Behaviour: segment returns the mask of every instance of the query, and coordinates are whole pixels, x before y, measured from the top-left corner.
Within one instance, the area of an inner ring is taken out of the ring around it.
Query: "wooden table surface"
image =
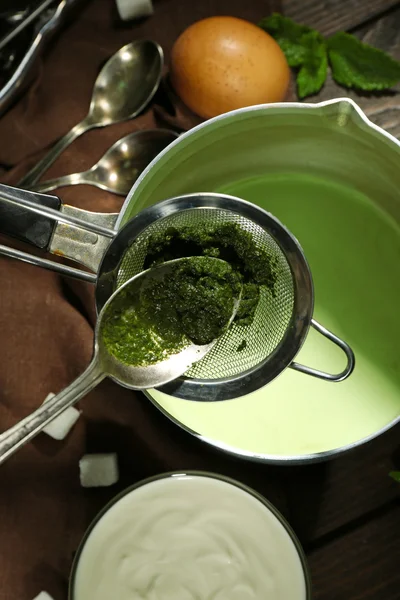
[[[264,492],[286,517],[298,535],[308,557],[313,584],[313,600],[400,600],[400,484],[396,484],[388,475],[391,470],[400,468],[400,425],[370,443],[330,462],[306,466],[282,468],[245,463],[242,481]],[[392,0],[283,0],[284,13],[298,21],[316,27],[324,34],[329,35],[339,30],[351,31],[364,40],[387,51],[400,60],[400,3]],[[397,92],[369,97],[342,90],[329,79],[320,94],[310,99],[314,102],[345,95],[354,98],[372,120],[396,136],[400,138],[400,99]],[[187,456],[201,443],[178,429],[172,423],[164,427],[178,447],[185,444]],[[213,460],[214,470],[230,474],[230,460],[213,453],[202,445],[202,458]],[[165,418],[149,403],[143,408],[156,424]],[[100,490],[96,496],[99,508],[104,504],[109,492]],[[267,493],[276,481],[279,492]],[[12,598],[3,595],[0,572],[0,598]],[[202,463],[195,463],[191,468],[202,468]],[[129,419],[128,407],[122,417]],[[159,471],[163,466],[162,456]],[[174,467],[179,468],[178,459]]]
[[[288,506],[287,517],[298,534],[307,552],[314,586],[314,600],[400,600],[400,486],[388,478],[388,472],[395,467],[400,469],[400,427],[398,426],[360,449],[324,465],[296,468],[285,474],[288,496],[292,504]],[[400,61],[400,3],[392,0],[283,0],[284,13],[299,22],[318,28],[325,36],[340,30],[350,31],[364,41],[391,53]],[[398,92],[370,97],[343,90],[329,78],[322,91],[310,100],[314,102],[340,96],[352,97],[363,109],[370,119],[394,135],[400,138],[400,98]]]

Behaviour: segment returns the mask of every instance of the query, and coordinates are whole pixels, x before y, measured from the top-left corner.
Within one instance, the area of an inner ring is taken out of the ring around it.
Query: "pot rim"
[[[150,392],[144,391],[145,395],[157,409],[172,422],[186,432],[192,435],[204,443],[232,456],[249,461],[286,466],[323,462],[334,458],[344,453],[349,452],[377,438],[400,423],[400,414],[383,427],[367,436],[345,445],[321,452],[295,455],[261,454],[237,448],[198,433],[182,423],[172,415],[151,396]],[[302,109],[314,111],[325,107],[345,105],[358,116],[367,127],[398,147],[400,147],[400,141],[382,128],[371,121],[355,101],[347,97],[340,97],[316,103],[286,102],[261,104],[234,110],[205,121],[182,134],[166,148],[149,164],[136,181],[124,202],[115,225],[116,230],[120,228],[125,214],[136,191],[155,164],[180,142],[193,134],[218,121],[224,121],[236,115],[263,110],[284,109]]]
[[[262,454],[235,448],[235,447],[217,440],[210,438],[199,433],[186,426],[173,416],[151,396],[150,392],[146,390],[143,393],[158,410],[173,423],[200,441],[221,451],[231,456],[252,462],[283,466],[290,466],[324,462],[332,459],[343,453],[352,451],[363,445],[372,441],[394,427],[400,424],[400,415],[376,432],[349,444],[333,449],[321,452],[296,455]]]
[[[296,237],[272,214],[251,203],[227,194],[199,192],[168,198],[143,209],[120,230],[120,234],[111,243],[99,270],[99,285],[96,300],[108,299],[115,288],[116,283],[114,275],[121,264],[120,259],[121,253],[118,249],[128,247],[158,221],[179,215],[184,212],[206,209],[230,213],[238,212],[243,218],[254,223],[272,239],[279,249],[286,266],[290,270],[293,289],[293,304],[290,317],[278,343],[268,355],[261,357],[257,356],[258,362],[233,375],[210,378],[187,377],[183,376],[159,387],[159,391],[187,401],[205,402],[219,402],[241,397],[264,387],[290,366],[303,345],[308,334],[314,311],[314,292],[312,276],[304,251]],[[111,250],[116,243],[117,251]]]
[[[79,544],[76,552],[74,556],[69,578],[68,595],[68,600],[74,600],[75,596],[74,591],[74,585],[78,566],[80,558],[86,543],[96,525],[109,510],[120,500],[132,492],[144,486],[160,480],[177,477],[181,478],[188,477],[201,477],[209,479],[214,479],[235,486],[253,497],[264,505],[275,517],[283,527],[290,538],[295,548],[300,561],[303,573],[306,594],[305,600],[312,600],[312,587],[311,576],[306,556],[303,548],[296,534],[288,522],[279,510],[268,500],[260,493],[243,483],[233,478],[217,473],[199,470],[184,470],[182,471],[170,471],[146,478],[128,487],[112,498],[96,515],[87,528]]]
[[[122,206],[115,224],[115,229],[120,229],[121,223],[134,195],[144,179],[153,168],[155,164],[174,148],[177,144],[205,128],[217,122],[226,120],[241,114],[246,114],[262,110],[284,109],[299,108],[307,110],[317,110],[325,107],[339,105],[347,105],[370,129],[375,131],[380,134],[388,140],[395,143],[396,146],[400,147],[400,141],[392,135],[379,126],[373,123],[355,101],[347,97],[340,97],[316,103],[290,102],[269,103],[254,105],[227,112],[207,120],[181,134],[154,158],[143,171],[135,182],[127,196]]]

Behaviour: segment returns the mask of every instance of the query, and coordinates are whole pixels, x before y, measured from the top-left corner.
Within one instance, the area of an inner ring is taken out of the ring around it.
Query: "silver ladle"
[[[161,78],[163,63],[163,50],[157,43],[150,40],[143,40],[134,42],[123,47],[108,60],[101,70],[95,82],[88,114],[81,122],[76,125],[52,147],[49,151],[19,182],[20,187],[30,188],[50,166],[65,148],[86,131],[97,127],[101,127],[136,117],[145,107],[157,91]]]
[[[80,184],[86,184],[93,185],[107,191],[124,196],[128,194],[133,184],[144,169],[161,151],[180,135],[168,129],[155,129],[153,130],[142,130],[132,133],[117,141],[114,145],[110,147],[99,161],[87,171],[63,176],[34,184],[29,188],[33,191],[46,192],[65,186]]]
[[[145,366],[131,366],[122,362],[109,352],[102,338],[102,328],[106,314],[122,290],[129,289],[140,302],[140,291],[152,281],[161,281],[172,272],[176,266],[190,260],[186,258],[173,260],[142,272],[129,280],[117,290],[113,294],[105,304],[100,313],[96,324],[94,350],[92,360],[85,372],[64,390],[52,398],[30,415],[0,436],[0,465],[22,446],[34,437],[49,423],[66,409],[77,402],[99,384],[107,376],[123,386],[135,390],[141,390],[160,386],[177,378],[187,371],[191,365],[200,360],[208,353],[220,338],[215,339],[206,345],[197,345],[192,343],[179,352],[169,356],[161,362]],[[236,315],[240,301],[240,294],[234,299],[232,312],[225,329],[229,327]],[[196,257],[197,260],[225,262],[219,259],[207,257]]]

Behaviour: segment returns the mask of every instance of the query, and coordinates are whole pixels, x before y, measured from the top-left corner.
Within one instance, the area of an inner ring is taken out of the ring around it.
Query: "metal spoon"
[[[190,366],[205,356],[220,338],[215,339],[206,345],[196,345],[192,343],[179,352],[158,363],[140,367],[130,366],[120,361],[109,352],[102,338],[102,328],[105,316],[118,297],[122,290],[129,288],[130,293],[134,293],[139,303],[141,290],[152,281],[161,281],[172,272],[177,265],[191,259],[181,258],[167,262],[138,274],[116,290],[106,303],[100,313],[96,324],[94,350],[92,361],[84,373],[69,386],[16,425],[0,436],[0,464],[31,439],[37,435],[44,427],[66,409],[74,404],[89,392],[108,376],[121,385],[130,389],[141,390],[160,386],[177,378],[188,370]],[[240,300],[241,294],[234,298],[233,311],[225,327],[228,328],[236,315]],[[196,260],[210,260],[209,257],[196,257]],[[212,260],[221,261],[214,257]]]
[[[87,116],[54,145],[41,161],[34,166],[18,183],[23,187],[30,188],[50,166],[63,150],[78,137],[90,129],[105,126],[135,117],[141,112],[155,94],[160,82],[163,64],[163,52],[161,47],[155,42],[148,40],[134,42],[123,47],[109,59],[100,72],[94,85],[89,111]]]
[[[135,180],[151,161],[167,146],[179,136],[179,134],[167,129],[155,129],[138,131],[128,135],[118,141],[108,149],[101,159],[89,170],[64,176],[46,181],[37,183],[30,187],[31,191],[43,192],[50,191],[65,186],[80,184],[86,184],[93,185],[110,192],[126,196],[129,192]]]

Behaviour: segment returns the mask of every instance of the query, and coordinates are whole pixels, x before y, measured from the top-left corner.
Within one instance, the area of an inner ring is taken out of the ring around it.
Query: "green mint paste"
[[[147,268],[175,258],[195,256],[210,256],[224,260],[230,264],[241,275],[243,286],[241,302],[235,320],[236,324],[245,326],[251,325],[259,301],[261,285],[267,286],[273,295],[277,276],[275,262],[265,249],[261,249],[255,244],[253,235],[240,227],[238,223],[229,222],[212,227],[203,224],[180,227],[181,228],[170,227],[165,231],[149,236],[145,266]]]
[[[241,276],[229,264],[211,259],[193,257],[176,265],[172,272],[160,280],[152,280],[137,293],[137,283],[133,282],[120,292],[109,306],[104,317],[101,334],[108,351],[125,364],[136,366],[144,366],[157,363],[182,350],[192,342],[199,345],[207,344],[224,333],[233,312],[234,302],[241,290]]]
[[[149,237],[144,270],[174,259],[189,257],[187,261],[177,265],[171,273],[158,282],[154,280],[137,294],[135,282],[122,291],[110,305],[104,319],[102,338],[109,352],[127,365],[144,366],[157,363],[187,347],[192,342],[199,345],[208,344],[224,332],[232,314],[235,299],[242,290],[241,300],[235,319],[235,324],[243,326],[251,325],[260,297],[260,286],[267,286],[273,295],[276,278],[276,266],[266,251],[255,244],[252,235],[237,224],[229,222],[212,227],[201,224],[178,228],[173,227]],[[245,340],[238,350],[243,350],[246,344]],[[214,257],[226,262],[215,261]]]

